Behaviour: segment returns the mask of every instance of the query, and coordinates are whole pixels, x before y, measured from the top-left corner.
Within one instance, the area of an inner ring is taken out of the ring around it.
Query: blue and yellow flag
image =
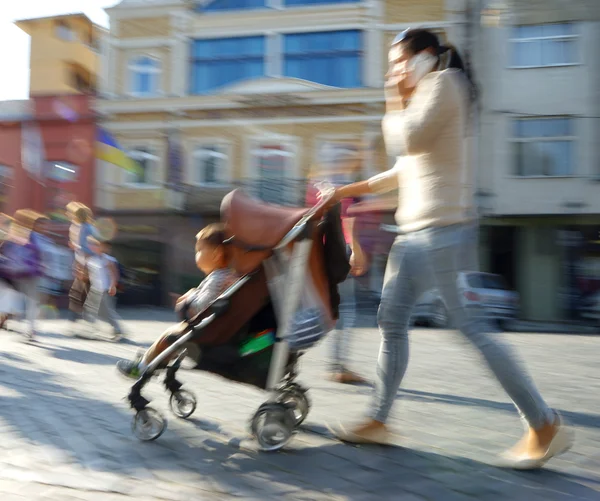
[[[124,149],[120,146],[112,135],[102,128],[98,127],[97,129],[96,150],[96,155],[98,159],[108,162],[135,174],[141,174],[142,170],[139,164],[128,156]]]

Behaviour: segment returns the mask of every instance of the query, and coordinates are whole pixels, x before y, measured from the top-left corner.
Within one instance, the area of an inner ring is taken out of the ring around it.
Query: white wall
[[[510,28],[481,28],[476,71],[483,95],[483,106],[479,161],[480,170],[478,178],[479,188],[491,194],[486,200],[491,213],[498,215],[521,215],[579,213],[600,213],[600,119],[594,117],[600,116],[600,61],[596,49],[600,41],[600,23],[596,22],[580,22],[581,36],[579,46],[581,64],[567,67],[527,69],[509,69],[509,44]],[[511,121],[519,115],[570,115],[576,117],[576,173],[570,178],[519,178],[514,175],[514,163],[511,143],[509,142]],[[574,204],[583,204],[578,208],[568,208]]]

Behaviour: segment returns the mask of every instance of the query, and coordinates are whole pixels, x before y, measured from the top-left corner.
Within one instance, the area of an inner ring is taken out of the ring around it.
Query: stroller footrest
[[[150,401],[146,399],[141,395],[139,391],[133,389],[128,396],[128,399],[132,408],[138,412],[146,408]]]
[[[178,359],[172,366],[168,368],[165,378],[164,383],[166,388],[172,393],[179,391],[183,385],[175,377],[177,372],[180,367],[181,361]]]

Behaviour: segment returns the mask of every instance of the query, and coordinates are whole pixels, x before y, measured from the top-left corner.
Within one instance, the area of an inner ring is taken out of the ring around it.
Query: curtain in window
[[[265,70],[265,39],[262,35],[255,37],[244,37],[221,39],[195,40],[193,46],[193,59],[191,92],[197,94],[206,92],[240,81],[264,76]]]
[[[298,78],[331,86],[349,88],[362,86],[362,66],[361,62],[362,48],[362,33],[357,30],[347,30],[345,31],[293,34],[285,35],[284,42],[284,74],[288,77]]]

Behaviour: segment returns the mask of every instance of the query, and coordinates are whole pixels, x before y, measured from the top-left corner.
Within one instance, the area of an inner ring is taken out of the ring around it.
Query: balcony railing
[[[223,196],[237,188],[241,188],[257,199],[274,204],[288,206],[300,206],[304,205],[307,183],[306,179],[271,179],[236,180],[229,184],[185,185],[181,187],[184,194],[184,211],[218,213]]]

